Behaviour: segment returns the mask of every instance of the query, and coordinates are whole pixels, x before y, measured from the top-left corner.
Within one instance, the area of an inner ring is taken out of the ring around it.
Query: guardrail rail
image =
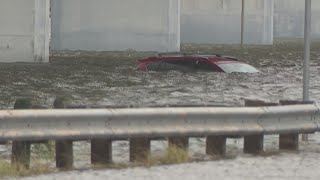
[[[73,152],[72,145],[73,141],[86,140],[91,140],[91,163],[110,163],[112,159],[112,141],[126,139],[130,140],[130,161],[145,161],[149,156],[151,139],[167,138],[170,144],[181,148],[188,149],[188,137],[207,137],[206,153],[210,155],[218,155],[225,156],[226,150],[226,138],[235,136],[244,137],[244,153],[258,153],[263,151],[263,136],[270,134],[279,134],[279,149],[298,149],[298,135],[302,133],[313,133],[320,130],[320,109],[317,103],[308,104],[284,105],[293,103],[289,101],[280,101],[281,107],[273,103],[267,103],[259,101],[246,101],[246,105],[251,107],[198,107],[152,108],[88,109],[69,109],[63,103],[56,100],[55,107],[60,109],[32,109],[31,103],[15,103],[23,106],[15,106],[16,110],[0,110],[0,142],[12,141],[12,164],[22,164],[29,168],[30,162],[30,143],[43,143],[49,140],[56,140],[56,167],[61,168],[71,168],[73,164]]]

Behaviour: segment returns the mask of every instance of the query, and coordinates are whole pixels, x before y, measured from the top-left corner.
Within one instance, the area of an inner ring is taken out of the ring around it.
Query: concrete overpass
[[[241,0],[236,1],[232,0],[153,0],[67,0],[0,0],[0,62],[49,62],[49,45],[52,50],[120,51],[130,49],[141,51],[179,51],[181,43],[241,44]],[[297,0],[284,0],[280,1],[268,0],[245,0],[243,43],[248,44],[272,44],[274,33],[277,37],[290,36],[301,36],[303,31],[303,25],[301,21],[304,4]],[[312,30],[313,34],[320,34],[320,27],[315,19]],[[295,19],[283,18],[297,11],[299,12]],[[286,11],[282,11],[289,5]]]

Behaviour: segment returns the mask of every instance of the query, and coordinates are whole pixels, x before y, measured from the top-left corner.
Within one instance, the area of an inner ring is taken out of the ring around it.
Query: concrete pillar
[[[262,41],[266,44],[273,44],[274,24],[274,0],[264,0],[264,14],[263,31],[263,37]]]
[[[25,168],[29,168],[30,166],[30,150],[31,142],[27,141],[13,141],[12,144],[12,149],[11,164],[18,167],[22,165]],[[17,99],[14,105],[14,109],[31,109],[32,105],[31,99]]]
[[[50,36],[51,32],[50,13],[50,0],[35,0],[34,21],[34,61],[37,62],[49,62],[49,52]]]
[[[112,142],[111,140],[99,139],[95,139],[91,140],[91,163],[94,164],[104,164],[111,163],[112,161]]]
[[[226,154],[226,137],[224,136],[207,136],[206,145],[206,154],[209,155],[216,156],[220,156],[224,157]]]
[[[167,51],[180,51],[180,15],[181,5],[180,0],[169,0],[168,15],[168,34]]]
[[[148,161],[149,157],[150,157],[150,153],[151,143],[149,138],[140,137],[138,138],[130,138],[130,151],[129,149],[130,157],[130,162],[144,162]]]

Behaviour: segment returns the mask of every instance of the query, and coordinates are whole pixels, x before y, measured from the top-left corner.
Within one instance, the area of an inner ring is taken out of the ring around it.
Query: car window
[[[221,69],[227,73],[237,72],[248,73],[253,73],[260,72],[257,69],[247,64],[243,63],[220,63],[218,64],[217,64]]]
[[[181,70],[182,67],[183,69],[183,67],[180,63],[182,62],[169,61],[171,62],[164,61],[160,61],[158,62],[152,62],[147,64],[147,66],[148,70],[155,71],[164,71],[177,70]]]
[[[179,66],[186,67],[184,68],[194,69],[196,64],[195,61],[187,59],[180,59],[182,60],[172,61],[168,61],[167,63],[173,64]]]
[[[175,70],[187,72],[190,71],[213,71],[213,68],[208,64],[202,61],[193,60],[191,59],[179,59],[181,60],[169,61],[164,61],[148,63],[147,66],[148,70],[155,71],[166,71]]]
[[[196,66],[197,66],[197,70],[202,71],[213,71],[217,72],[219,70],[216,70],[216,69],[211,66],[213,65],[211,65],[205,61],[197,61]]]

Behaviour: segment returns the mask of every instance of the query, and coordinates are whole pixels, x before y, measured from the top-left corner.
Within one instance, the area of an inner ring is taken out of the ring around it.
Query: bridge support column
[[[35,0],[34,21],[34,44],[33,42],[34,48],[34,62],[49,62],[49,53],[50,35],[51,31],[50,16],[50,0]]]

